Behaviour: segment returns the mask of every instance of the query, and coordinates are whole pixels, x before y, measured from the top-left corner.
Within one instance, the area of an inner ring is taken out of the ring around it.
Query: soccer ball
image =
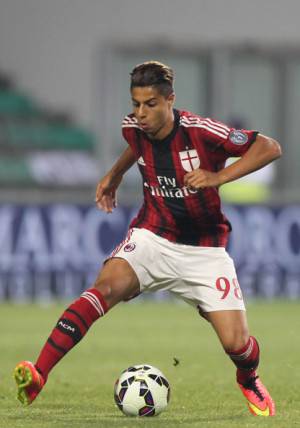
[[[138,365],[132,366],[123,371],[115,383],[114,392],[115,401],[120,410],[127,416],[152,416],[157,415],[163,411],[167,406],[170,396],[170,388],[169,383],[161,371],[150,365],[142,364]]]

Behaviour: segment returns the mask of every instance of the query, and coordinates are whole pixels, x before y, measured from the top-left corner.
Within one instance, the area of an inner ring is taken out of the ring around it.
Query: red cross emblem
[[[199,168],[200,164],[200,159],[196,150],[194,148],[193,150],[181,151],[179,154],[181,162],[183,168],[186,172],[190,172],[194,170]]]

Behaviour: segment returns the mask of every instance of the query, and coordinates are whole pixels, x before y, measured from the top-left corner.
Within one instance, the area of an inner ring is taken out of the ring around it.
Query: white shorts
[[[207,312],[225,310],[245,310],[242,294],[239,286],[233,261],[223,247],[202,247],[173,243],[145,229],[134,228],[129,230],[127,237],[112,253],[110,258],[115,257],[126,259],[135,272],[139,280],[141,292],[148,291],[167,290],[196,307],[201,312]]]

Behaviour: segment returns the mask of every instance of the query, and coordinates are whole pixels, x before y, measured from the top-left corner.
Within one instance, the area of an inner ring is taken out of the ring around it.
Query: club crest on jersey
[[[186,172],[190,172],[194,170],[199,168],[200,164],[200,159],[196,150],[192,149],[193,150],[188,150],[179,152],[180,160],[183,168]]]
[[[229,139],[233,144],[238,145],[243,145],[247,143],[248,139],[248,135],[244,132],[240,130],[234,130],[233,132],[232,130],[229,136]]]

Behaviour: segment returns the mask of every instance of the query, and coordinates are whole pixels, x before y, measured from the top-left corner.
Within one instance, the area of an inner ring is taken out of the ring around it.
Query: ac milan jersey
[[[125,117],[122,124],[123,135],[130,146],[134,154],[143,179],[144,202],[136,217],[131,223],[130,227],[145,228],[162,237],[174,242],[190,245],[211,247],[226,246],[231,226],[229,222],[222,212],[218,188],[209,188],[197,190],[188,189],[184,184],[184,177],[186,173],[199,168],[213,172],[217,172],[224,168],[226,159],[233,156],[242,156],[248,149],[256,137],[258,131],[236,130],[210,118],[203,118],[190,112],[174,110],[174,126],[172,131],[164,140],[151,140],[139,126],[136,118],[132,114]]]

